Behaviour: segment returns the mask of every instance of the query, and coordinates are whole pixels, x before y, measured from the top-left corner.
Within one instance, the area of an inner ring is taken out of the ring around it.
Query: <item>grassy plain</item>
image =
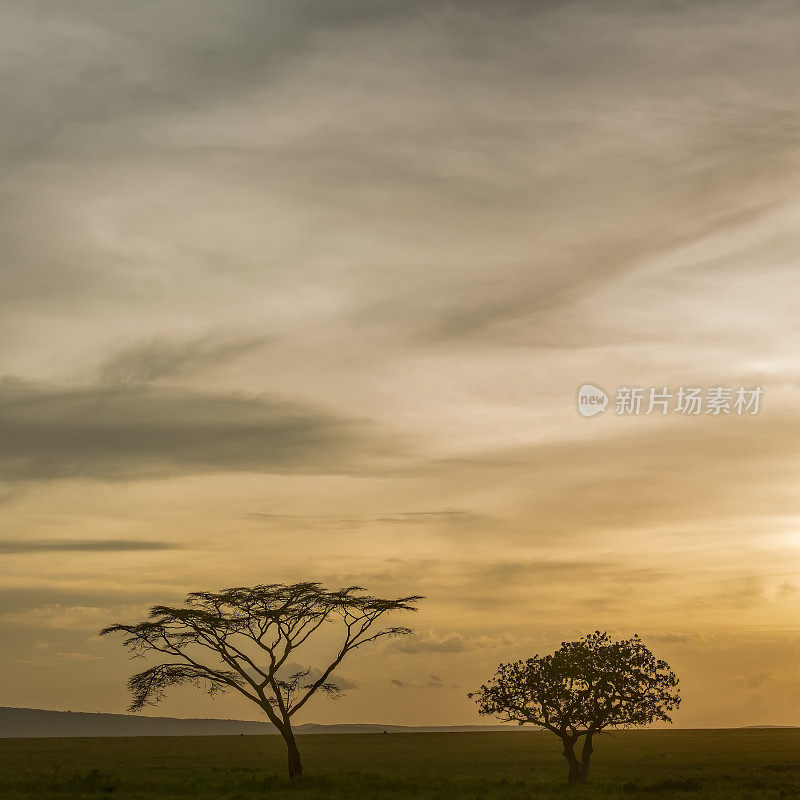
[[[249,800],[256,798],[309,800],[435,798],[451,798],[483,800],[578,797],[591,798],[722,800],[800,797],[800,729],[745,729],[741,730],[654,731],[622,732],[600,738],[596,745],[590,786],[571,789],[563,785],[565,765],[554,737],[543,732],[522,732],[312,735],[299,738],[306,776],[291,784],[284,776],[284,746],[277,736],[20,739],[0,739],[0,797],[10,800],[95,800],[102,797],[123,800]]]

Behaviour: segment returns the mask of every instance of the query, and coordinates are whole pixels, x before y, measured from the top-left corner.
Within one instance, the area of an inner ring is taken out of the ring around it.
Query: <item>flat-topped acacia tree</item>
[[[412,633],[410,628],[394,626],[377,629],[384,616],[395,611],[415,611],[420,595],[383,600],[364,593],[363,587],[351,586],[331,592],[315,581],[288,585],[276,584],[229,588],[218,592],[191,592],[181,607],[153,605],[147,620],[133,625],[116,624],[103,629],[100,634],[124,633],[123,645],[136,657],[157,653],[168,658],[131,677],[127,683],[133,697],[130,710],[135,712],[162,701],[169,686],[194,683],[212,695],[234,689],[261,707],[285,740],[288,756],[288,771],[291,779],[302,774],[302,766],[291,720],[317,690],[334,697],[341,693],[331,675],[348,653],[376,639]],[[337,626],[338,641],[324,668],[313,673],[310,667],[285,675],[290,659],[322,626]]]
[[[564,756],[568,763],[568,783],[586,783],[593,748],[593,736],[609,728],[637,727],[658,721],[671,722],[668,712],[679,707],[678,680],[666,662],[655,658],[637,635],[627,640],[615,641],[606,633],[597,631],[576,641],[564,643],[552,654],[500,665],[492,680],[470,696],[477,700],[480,715],[491,715],[503,720],[537,725],[557,735],[562,741]],[[576,756],[575,747],[581,737],[585,737],[580,760]]]

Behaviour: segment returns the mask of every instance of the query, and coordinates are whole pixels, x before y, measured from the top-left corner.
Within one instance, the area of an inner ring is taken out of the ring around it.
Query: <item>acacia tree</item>
[[[100,634],[124,633],[123,644],[135,658],[155,653],[169,658],[129,678],[128,685],[133,697],[130,709],[133,713],[162,700],[169,687],[186,683],[200,686],[211,695],[234,689],[261,707],[285,740],[288,756],[288,771],[291,779],[302,774],[300,755],[292,728],[292,719],[317,690],[335,698],[341,693],[332,674],[348,653],[379,638],[410,634],[410,628],[394,626],[376,629],[383,616],[394,611],[414,611],[420,596],[385,599],[369,596],[357,585],[330,592],[314,581],[288,585],[276,584],[229,588],[219,592],[191,592],[181,607],[153,605],[147,620],[133,625],[116,624],[103,629]],[[289,659],[312,635],[326,625],[335,626],[338,633],[337,645],[325,668],[313,673],[310,667],[285,674],[292,664]]]
[[[636,727],[658,721],[671,722],[668,712],[679,707],[678,679],[665,661],[657,660],[637,635],[628,640],[614,641],[608,634],[597,631],[576,641],[564,643],[552,654],[500,665],[493,679],[469,696],[477,700],[480,715],[492,715],[504,721],[535,724],[557,735],[563,744],[563,754],[568,763],[568,783],[583,783],[587,781],[594,736],[609,728]],[[580,761],[576,755],[575,746],[584,737]]]

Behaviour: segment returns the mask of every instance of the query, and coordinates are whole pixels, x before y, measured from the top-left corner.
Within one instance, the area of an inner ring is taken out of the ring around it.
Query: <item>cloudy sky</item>
[[[687,726],[796,723],[800,709],[800,367],[799,348],[800,12],[792,2],[458,2],[167,0],[148,2],[0,0],[0,207],[0,604],[2,705],[119,712],[129,704],[124,683],[132,668],[118,643],[95,636],[109,622],[137,620],[150,603],[177,601],[187,590],[305,579],[363,584],[376,593],[426,595],[413,638],[356,655],[341,673],[353,687],[342,700],[310,703],[303,722],[477,723],[469,692],[503,661],[542,652],[598,627],[624,637],[636,632],[679,673],[685,700],[675,722]],[[621,387],[763,387],[759,414],[617,414],[614,394]],[[176,692],[157,713],[255,718],[259,710],[232,697],[215,700],[189,690]],[[584,419],[576,409],[576,391],[588,382],[612,396],[606,413]]]

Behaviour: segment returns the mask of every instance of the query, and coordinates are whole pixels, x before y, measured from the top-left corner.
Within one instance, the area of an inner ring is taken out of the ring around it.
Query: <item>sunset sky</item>
[[[117,641],[95,635],[105,624],[138,621],[151,603],[176,602],[189,590],[312,579],[334,586],[358,583],[379,594],[425,594],[412,637],[353,655],[340,671],[350,689],[341,700],[310,702],[300,722],[479,723],[469,692],[491,675],[499,662],[529,656],[598,628],[625,637],[637,633],[682,679],[677,726],[796,725],[800,716],[800,157],[800,9],[786,2],[470,2],[427,0],[59,2],[0,0],[0,254],[0,705],[122,713],[130,702],[124,681],[135,670]],[[614,394],[621,387],[763,387],[759,414],[615,414]],[[231,696],[212,699],[186,688],[148,714],[259,718],[259,709]],[[576,393],[587,382],[612,396],[607,412],[586,419],[577,412]]]

